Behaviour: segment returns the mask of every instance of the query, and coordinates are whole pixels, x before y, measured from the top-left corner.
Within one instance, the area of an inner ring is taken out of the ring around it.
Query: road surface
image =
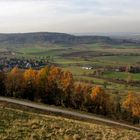
[[[48,111],[56,113],[60,113],[65,115],[69,115],[71,116],[80,118],[85,119],[89,119],[95,121],[97,121],[110,124],[114,125],[123,126],[121,127],[126,127],[126,128],[135,130],[140,131],[140,128],[130,125],[118,122],[113,121],[111,120],[98,117],[91,115],[81,113],[74,111],[70,111],[57,108],[53,107],[46,106],[41,104],[38,104],[33,102],[23,101],[16,99],[7,98],[3,97],[0,97],[0,101],[5,101],[11,103],[13,103],[25,106],[30,107],[37,109],[42,109],[40,110]]]

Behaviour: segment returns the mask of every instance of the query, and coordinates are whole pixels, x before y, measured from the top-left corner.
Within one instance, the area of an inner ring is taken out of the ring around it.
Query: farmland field
[[[113,78],[118,79],[118,78],[121,79],[127,79],[129,75],[130,76],[135,80],[140,80],[140,74],[132,74],[124,72],[107,72],[109,73],[105,73],[104,76],[105,77]]]
[[[59,45],[55,44],[51,45],[50,44],[46,45],[38,45],[31,47],[22,47],[16,48],[17,56],[19,57],[23,56],[30,57],[34,57],[38,58],[45,57],[49,56],[51,59],[49,60],[56,64],[57,64],[65,70],[68,70],[72,72],[75,78],[84,81],[90,81],[93,83],[102,85],[106,82],[107,82],[111,83],[106,87],[109,88],[114,89],[118,88],[119,83],[113,83],[107,80],[109,79],[108,78],[116,80],[115,79],[127,80],[127,78],[131,75],[132,79],[135,81],[139,81],[140,79],[140,73],[135,74],[131,74],[124,72],[106,72],[102,75],[101,74],[100,79],[98,77],[90,76],[88,75],[92,75],[97,68],[114,67],[121,66],[125,66],[127,67],[131,65],[135,65],[139,66],[140,64],[140,48],[139,46],[125,45],[105,45],[98,43],[94,43],[96,44],[91,44],[71,45],[67,45],[63,44]],[[120,85],[120,90],[129,89],[138,89],[138,88],[134,86],[124,87]],[[87,70],[81,68],[86,66],[91,66],[94,68],[91,70]],[[104,78],[102,80],[101,78],[102,76]]]
[[[22,59],[23,57],[27,58],[44,59],[48,59],[49,62],[58,66],[67,71],[67,70],[71,71],[73,75],[76,80],[77,81],[94,84],[95,85],[100,85],[106,87],[106,89],[113,90],[119,90],[119,92],[124,92],[130,90],[134,90],[139,91],[139,85],[133,84],[134,85],[126,83],[131,76],[131,81],[139,82],[140,80],[140,73],[133,73],[123,72],[109,71],[111,70],[105,71],[103,70],[109,67],[119,67],[126,66],[124,67],[136,66],[140,67],[140,46],[138,45],[133,45],[123,44],[119,45],[115,44],[93,43],[85,44],[73,44],[47,43],[37,42],[39,43],[35,43],[29,44],[31,43],[23,44],[18,44],[11,46],[11,44],[7,45],[6,49],[1,46],[2,47],[1,51],[10,51],[9,55],[5,56],[8,57],[12,55],[12,53],[16,55],[12,56],[13,57],[17,57]],[[98,75],[98,76],[93,74],[100,69],[102,70],[104,71],[103,73]],[[83,69],[83,67],[92,67],[92,69]],[[119,80],[125,81],[121,84]]]

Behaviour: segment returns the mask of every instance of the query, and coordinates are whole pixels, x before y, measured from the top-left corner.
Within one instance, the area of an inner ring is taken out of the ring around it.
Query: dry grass
[[[131,130],[127,130],[119,128],[108,126],[96,124],[92,124],[84,122],[72,120],[70,119],[66,119],[62,117],[57,117],[49,115],[40,115],[36,113],[28,112],[20,110],[9,108],[5,106],[5,108],[1,103],[0,108],[0,140],[52,140],[139,140],[140,138],[140,132],[136,132]]]

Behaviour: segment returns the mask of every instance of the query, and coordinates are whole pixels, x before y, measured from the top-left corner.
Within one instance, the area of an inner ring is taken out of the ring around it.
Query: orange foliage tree
[[[123,102],[122,104],[123,108],[125,108],[128,112],[133,113],[131,114],[135,117],[140,117],[140,95],[138,95],[130,91],[129,91],[127,96]]]
[[[93,101],[93,103],[95,107],[95,112],[104,114],[104,116],[107,112],[109,108],[109,105],[108,105],[110,101],[109,95],[107,94],[106,93],[102,87],[98,86],[96,86],[96,87],[92,89],[91,96],[91,97]]]
[[[11,70],[12,71],[7,74],[6,85],[7,94],[11,96],[20,97],[22,96],[23,86],[23,74],[21,70],[19,69],[17,68],[19,67],[15,67]]]
[[[62,93],[60,84],[62,73],[63,73],[61,69],[57,67],[52,66],[51,68],[50,66],[49,72],[47,78],[46,93],[46,101],[51,104],[60,105],[61,105],[61,104],[60,100],[61,96]]]
[[[35,84],[36,80],[35,82],[36,78],[37,72],[31,68],[27,70],[26,69],[24,73],[24,77],[25,83],[28,83],[26,84],[31,83]]]
[[[35,100],[40,101],[44,103],[63,106],[76,108],[82,110],[99,114],[108,115],[118,118],[122,117],[124,119],[130,119],[133,121],[134,118],[138,123],[140,116],[140,95],[138,95],[132,92],[129,92],[127,96],[124,100],[122,104],[121,105],[121,100],[122,100],[119,94],[116,96],[109,96],[102,87],[98,86],[93,87],[89,84],[75,82],[72,73],[68,71],[64,71],[60,68],[53,66],[50,67],[46,67],[39,70],[33,70],[32,68],[25,70],[21,70],[16,67],[14,67],[11,71],[11,72],[4,73],[0,72],[0,95],[17,97],[24,98],[31,100]],[[122,114],[125,113],[126,115]]]
[[[36,81],[37,71],[36,71],[31,68],[27,70],[25,70],[24,75],[24,87],[25,85],[24,90],[24,98],[27,98],[31,100],[35,100],[34,99],[36,92]]]
[[[5,82],[6,76],[4,72],[0,72],[0,95],[4,96],[6,91],[5,84]]]
[[[44,100],[46,91],[46,88],[48,81],[49,68],[47,67],[40,69],[37,74],[36,77],[36,86],[37,90],[36,99],[39,100]]]
[[[72,100],[74,108],[76,108],[82,110],[87,110],[87,107],[89,103],[90,105],[90,100],[91,86],[87,84],[81,83],[77,83],[79,84],[75,84],[74,87],[74,91],[72,92],[74,92]]]
[[[70,106],[71,105],[72,95],[73,90],[74,86],[74,82],[72,73],[71,73],[68,71],[64,72],[61,74],[60,84],[60,87],[62,91],[61,96],[61,100],[60,98],[61,101],[61,103],[64,107],[64,103],[66,106]]]

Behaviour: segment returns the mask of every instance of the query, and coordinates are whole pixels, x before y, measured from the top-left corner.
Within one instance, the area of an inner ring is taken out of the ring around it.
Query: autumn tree
[[[34,100],[36,93],[36,87],[37,89],[36,85],[36,81],[37,71],[36,71],[31,68],[27,70],[25,70],[24,75],[24,98],[31,99],[29,100]]]
[[[4,96],[8,96],[24,98],[31,100],[38,100],[44,103],[56,105],[62,105],[60,106],[70,107],[86,111],[104,115],[109,115],[113,118],[122,119],[130,121],[130,120],[136,123],[138,123],[140,119],[140,95],[137,94],[130,91],[123,101],[117,91],[113,96],[109,96],[106,92],[103,87],[99,86],[92,87],[89,83],[87,84],[80,82],[75,82],[72,73],[68,71],[64,71],[60,68],[53,66],[49,67],[46,67],[39,70],[33,70],[32,68],[25,70],[18,69],[18,67],[14,67],[11,71],[6,73],[0,71],[0,95]]]
[[[47,80],[49,72],[49,68],[47,67],[44,68],[40,69],[37,74],[36,77],[36,82],[37,90],[36,99],[38,100],[42,100],[43,101],[45,99],[46,87],[48,83],[48,78]]]
[[[49,70],[47,75],[47,79],[46,90],[47,100],[46,98],[47,103],[50,103],[58,105],[66,106],[70,106],[71,95],[73,90],[73,84],[74,82],[72,74],[68,71],[65,72],[60,68],[52,66]]]
[[[83,96],[83,91],[82,84],[78,83],[80,84],[75,84],[74,87],[74,93],[73,100],[72,98],[74,108],[79,109],[81,108],[81,106],[83,98],[84,94]]]
[[[3,95],[1,96],[5,95],[5,89],[6,91],[5,85],[5,81],[6,77],[4,72],[0,72],[0,95]]]
[[[77,83],[79,84],[74,84],[74,91],[72,92],[74,92],[72,100],[74,108],[76,108],[82,110],[88,110],[88,109],[90,102],[90,98],[91,86],[87,84],[81,83]]]
[[[96,113],[100,113],[106,115],[107,114],[109,109],[109,105],[108,105],[110,101],[109,95],[107,94],[106,93],[102,87],[98,86],[96,86],[96,87],[92,89],[91,96],[92,99],[94,104],[95,108],[94,108]]]
[[[128,94],[124,100],[122,104],[122,107],[132,114],[133,118],[134,117],[140,118],[140,95],[138,95],[130,91],[129,90]]]
[[[62,89],[61,97],[60,101],[61,99],[61,105],[65,106],[64,105],[65,103],[66,106],[70,106],[71,104],[72,96],[74,85],[74,81],[72,73],[68,71],[64,72],[61,74],[60,88]]]
[[[121,107],[121,99],[120,95],[117,94],[115,95],[110,98],[110,102],[111,104],[110,109],[112,117],[117,118],[117,119],[121,117],[122,110]]]
[[[23,89],[23,75],[20,69],[17,68],[19,67],[15,67],[7,74],[7,78],[5,82],[6,88],[7,93],[6,93],[7,95],[17,97],[21,97],[23,92],[22,93]]]
[[[61,77],[63,72],[60,68],[52,66],[49,70],[49,72],[47,78],[46,93],[46,102],[50,104],[61,105],[61,93],[62,93],[60,85]]]

